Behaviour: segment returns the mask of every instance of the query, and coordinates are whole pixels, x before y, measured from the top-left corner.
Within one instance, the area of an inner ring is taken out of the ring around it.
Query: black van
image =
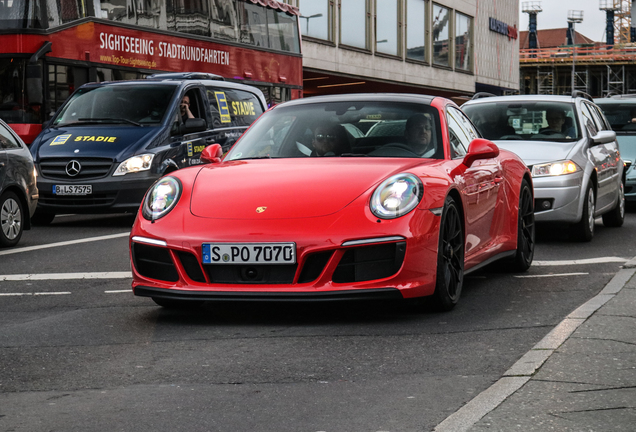
[[[266,101],[261,91],[254,87],[225,81],[216,75],[201,73],[169,73],[151,75],[147,79],[86,84],[77,89],[61,107],[30,146],[38,173],[37,186],[40,192],[37,210],[32,221],[41,224],[50,223],[57,213],[113,213],[136,212],[147,189],[156,179],[174,170],[199,163],[200,152],[208,145],[218,142],[226,152],[257,117],[267,109]]]

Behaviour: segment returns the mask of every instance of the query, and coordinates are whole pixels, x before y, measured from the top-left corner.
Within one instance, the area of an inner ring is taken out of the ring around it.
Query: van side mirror
[[[205,147],[200,156],[200,160],[205,163],[219,163],[223,154],[222,148],[220,144],[216,143],[209,146]]]
[[[464,158],[463,163],[468,167],[470,167],[474,161],[482,159],[489,159],[497,157],[499,154],[499,148],[492,142],[488,140],[481,138],[475,138],[469,145],[468,151]]]
[[[197,118],[193,118],[191,119],[187,119],[181,127],[181,133],[186,134],[200,132],[207,130],[207,125],[205,119]]]

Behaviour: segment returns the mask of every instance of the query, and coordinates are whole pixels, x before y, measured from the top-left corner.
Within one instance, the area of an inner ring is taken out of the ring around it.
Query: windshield
[[[566,142],[579,140],[581,135],[578,122],[576,118],[574,104],[570,103],[540,101],[534,102],[514,101],[516,102],[502,102],[467,104],[461,108],[474,123],[484,138],[491,140],[536,140]]]
[[[608,104],[596,102],[601,109],[609,122],[613,130],[619,133],[623,132],[632,134],[636,133],[636,103],[606,103]]]
[[[348,102],[314,103],[303,105],[280,106],[266,113],[254,123],[228,155],[225,160],[257,158],[298,158],[319,156],[364,157],[369,156],[382,157],[443,158],[442,138],[438,113],[436,109],[427,105],[403,103],[369,101],[365,102],[352,101]]]
[[[155,85],[145,85],[141,86],[128,85],[124,86],[106,86],[80,89],[71,98],[54,120],[52,125],[57,126],[72,124],[128,124],[140,126],[145,125],[158,124],[162,122],[176,88],[175,86]]]

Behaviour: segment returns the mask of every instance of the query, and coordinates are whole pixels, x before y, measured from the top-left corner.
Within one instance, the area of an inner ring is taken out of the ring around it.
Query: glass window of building
[[[450,10],[447,8],[433,3],[432,26],[433,48],[433,64],[443,66],[450,67],[450,43],[449,38]]]
[[[332,40],[330,24],[330,0],[299,0],[300,20],[301,35],[324,40]]]
[[[379,52],[392,55],[398,55],[399,51],[398,6],[398,0],[376,0],[376,51]]]
[[[456,13],[455,32],[455,68],[472,72],[473,64],[472,23],[472,19],[469,17],[460,13]]]
[[[341,44],[364,49],[368,49],[368,20],[367,16],[368,8],[367,0],[341,0],[340,19],[340,42]]]
[[[407,19],[406,38],[406,55],[409,59],[422,61],[426,61],[426,4],[424,0],[407,0],[407,6],[406,15]]]

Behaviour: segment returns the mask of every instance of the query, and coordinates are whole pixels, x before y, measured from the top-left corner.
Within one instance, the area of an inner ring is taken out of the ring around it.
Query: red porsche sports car
[[[130,235],[134,295],[150,297],[160,306],[182,306],[190,301],[249,300],[295,301],[300,300],[403,299],[429,297],[439,310],[451,310],[459,300],[465,274],[501,258],[507,261],[506,267],[520,272],[530,267],[534,252],[534,222],[532,178],[525,164],[513,153],[498,149],[494,143],[481,138],[472,123],[452,101],[438,97],[397,94],[365,94],[316,97],[296,100],[276,106],[261,116],[224,157],[218,144],[207,147],[200,157],[206,164],[178,170],[158,180],[146,194]]]

